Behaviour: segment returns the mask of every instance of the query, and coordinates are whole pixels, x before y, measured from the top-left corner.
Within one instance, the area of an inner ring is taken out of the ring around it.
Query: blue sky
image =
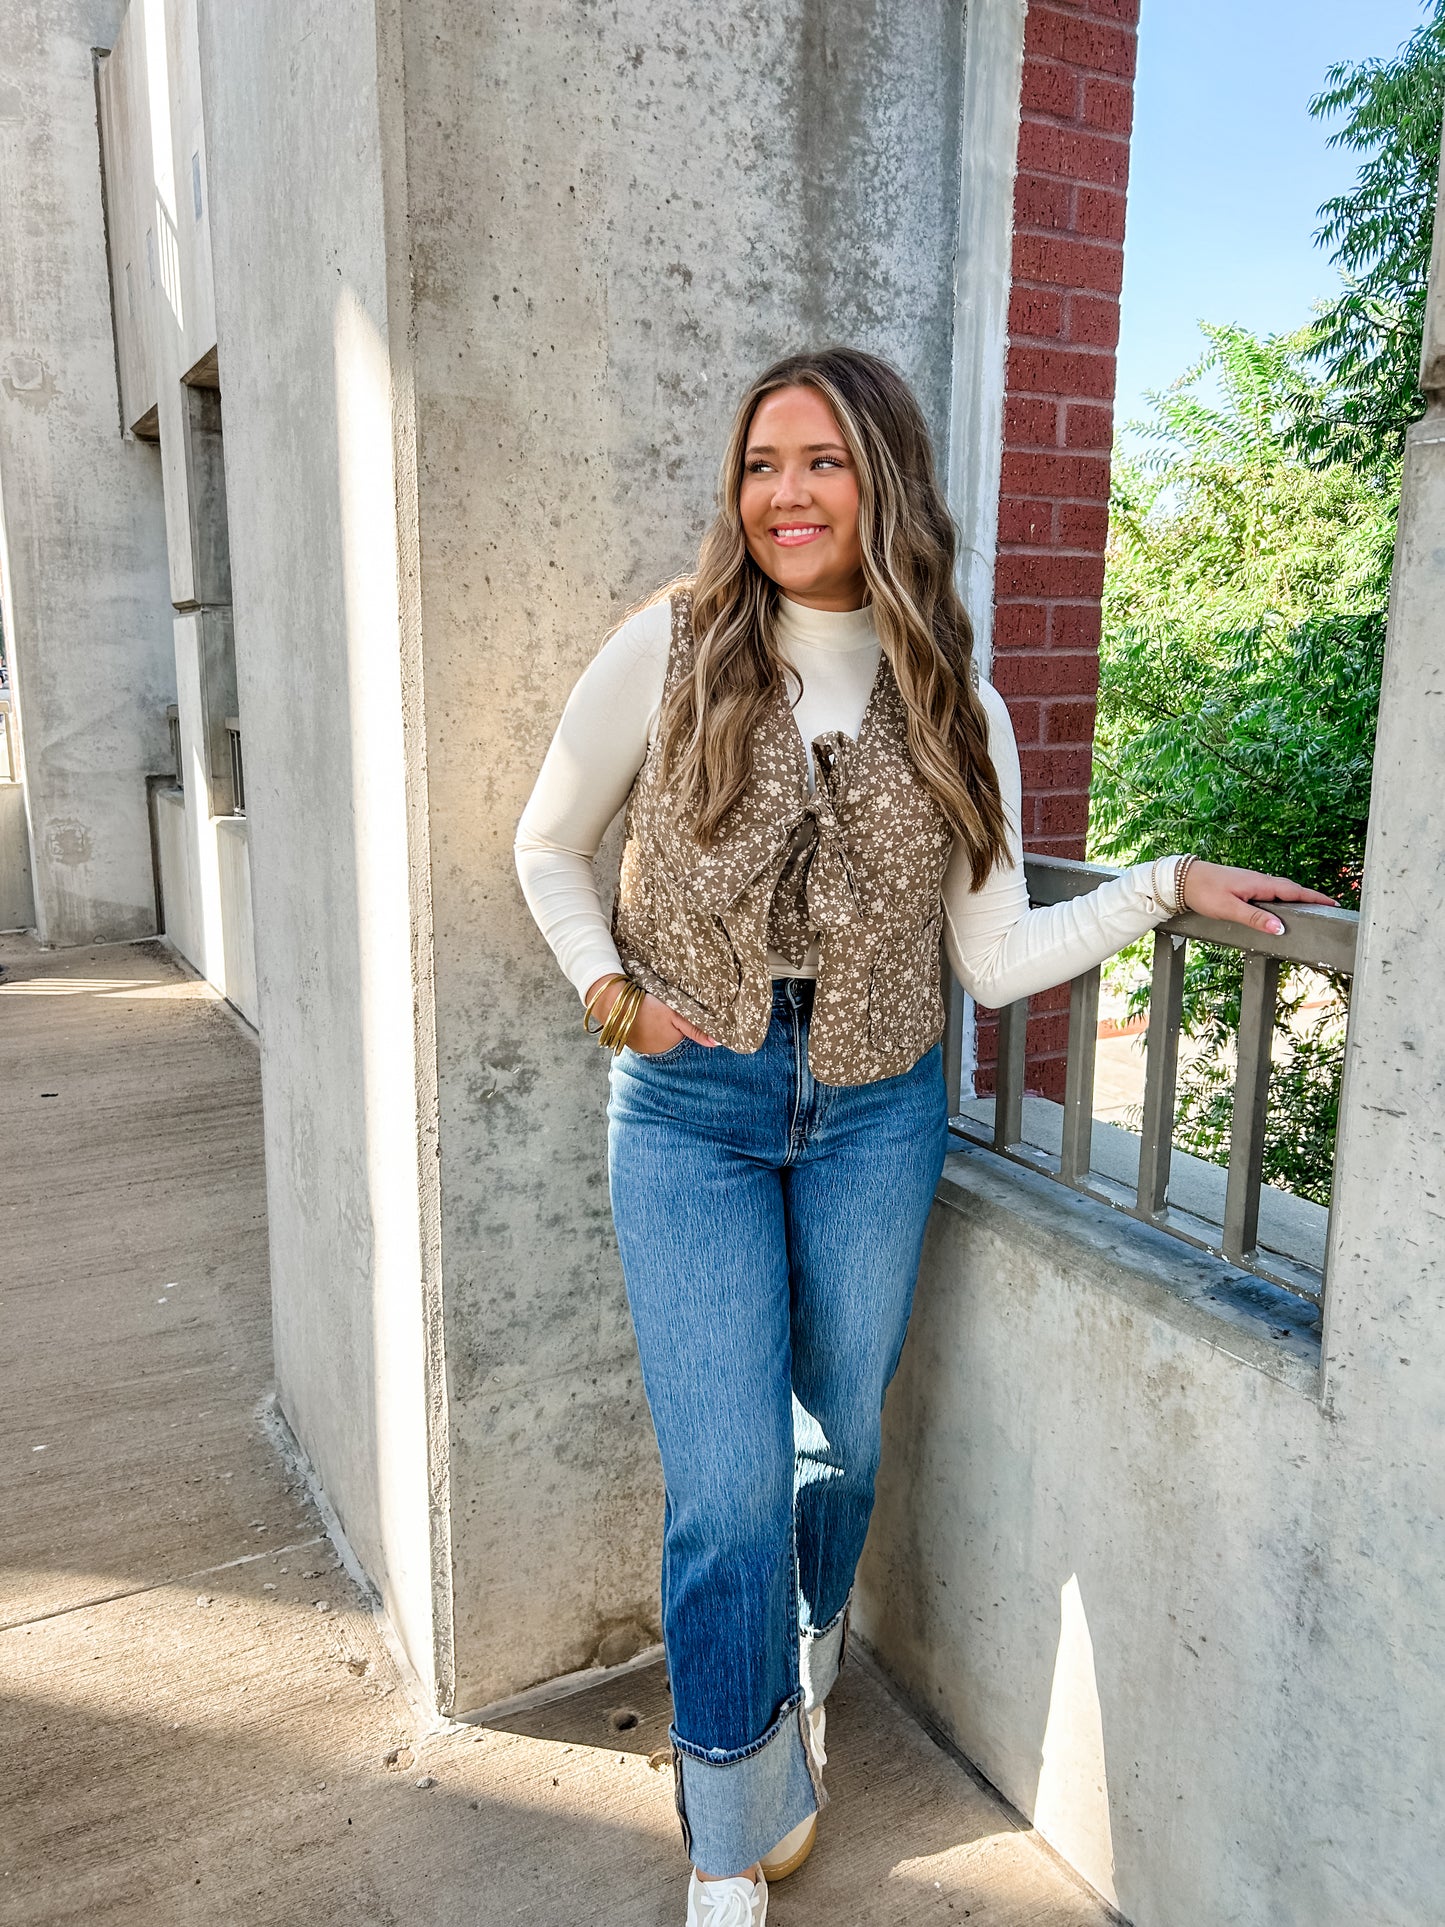
[[[1238,321],[1260,332],[1280,332],[1307,320],[1311,303],[1338,287],[1336,271],[1313,240],[1319,203],[1352,184],[1359,159],[1325,143],[1338,121],[1316,122],[1306,108],[1334,60],[1390,55],[1427,14],[1417,0],[1142,0],[1119,349],[1117,423],[1144,412],[1144,389],[1165,386],[1202,351],[1198,320]]]

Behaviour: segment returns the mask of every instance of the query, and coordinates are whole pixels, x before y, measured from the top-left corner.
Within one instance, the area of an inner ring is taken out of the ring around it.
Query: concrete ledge
[[[1217,1352],[1267,1374],[1312,1399],[1320,1394],[1320,1344],[1312,1307],[1291,1294],[1029,1170],[972,1145],[950,1154],[938,1192],[939,1205],[1037,1252],[1078,1277],[1081,1286],[1110,1293],[1158,1317]]]

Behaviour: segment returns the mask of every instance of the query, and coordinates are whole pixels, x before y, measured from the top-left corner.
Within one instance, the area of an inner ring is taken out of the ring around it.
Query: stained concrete
[[[0,768],[0,930],[23,930],[31,928],[34,922],[34,900],[31,879],[28,826],[26,818],[24,786],[18,782],[7,781]],[[0,714],[0,727],[5,719]]]
[[[261,0],[198,13],[241,706],[245,723],[281,1395],[441,1707],[454,1712],[645,1646],[657,1635],[658,1476],[605,1195],[604,1067],[519,894],[511,835],[569,687],[623,609],[694,559],[735,395],[763,363],[806,342],[840,338],[890,353],[914,380],[944,450],[952,398],[965,21],[954,0],[787,0],[781,5],[467,5],[448,0],[347,0],[327,7]],[[1004,194],[1006,165],[976,173]]]
[[[1313,1362],[1290,1330],[1227,1316],[1226,1267],[979,1151],[951,1159],[929,1233],[911,1332],[886,1414],[888,1435],[858,1614],[891,1671],[1062,1853],[1141,1927],[1436,1927],[1445,1912],[1445,1693],[1438,1653],[1445,1608],[1445,1266],[1445,990],[1438,959],[1445,900],[1445,821],[1438,800],[1445,750],[1445,211],[1438,213],[1421,385],[1431,405],[1407,440],[1341,1113],[1321,1352]]]
[[[195,0],[133,0],[96,71],[96,100],[105,170],[106,223],[122,422],[159,437],[169,595],[175,612],[173,680],[183,786],[170,799],[184,820],[156,839],[167,936],[191,963],[254,1022],[257,1017],[246,825],[236,836],[229,723],[239,712],[232,629],[229,551],[211,267],[208,171],[202,112]]]
[[[388,250],[383,193],[377,23],[371,0],[327,0],[298,14],[291,0],[261,0],[244,8],[205,6],[199,16],[220,362],[226,405],[226,466],[237,671],[247,770],[247,813],[266,1118],[276,1374],[284,1407],[430,1691],[446,1704],[452,1676],[445,1379],[439,1355],[438,1170],[424,755],[417,729],[416,583],[400,530],[416,531],[406,489],[404,365],[397,385],[389,275],[405,273],[404,244]]]
[[[254,1046],[220,1001],[157,945],[46,954],[14,938],[0,940],[0,1087],[6,1094],[0,1185],[4,1566],[0,1573],[0,1658],[7,1764],[0,1832],[0,1922],[12,1927],[174,1927],[218,1920],[253,1927],[448,1927],[468,1921],[520,1927],[677,1927],[685,1878],[669,1773],[647,1763],[667,1735],[667,1685],[655,1663],[614,1676],[566,1699],[468,1726],[416,1712],[371,1605],[350,1577],[272,1426],[258,1077]],[[829,1709],[830,1803],[813,1860],[773,1897],[775,1927],[987,1922],[996,1927],[1102,1927],[1107,1916],[988,1789],[907,1717],[862,1655],[847,1665]]]
[[[7,10],[0,92],[0,583],[26,762],[36,920],[43,937],[57,945],[133,937],[155,931],[155,904],[144,778],[169,766],[165,707],[174,697],[160,463],[156,446],[121,434],[96,112],[95,51],[110,45],[126,10],[122,0],[50,0]]]

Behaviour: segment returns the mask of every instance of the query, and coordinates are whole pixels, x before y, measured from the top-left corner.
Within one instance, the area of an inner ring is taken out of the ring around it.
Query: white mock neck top
[[[666,596],[625,621],[605,642],[576,682],[516,831],[515,858],[525,900],[559,964],[582,998],[599,978],[622,970],[593,868],[606,829],[623,805],[657,728],[671,639],[670,607]],[[980,689],[1008,827],[1011,863],[1000,862],[975,892],[966,855],[956,844],[942,886],[946,954],[961,984],[980,1004],[995,1008],[1063,982],[1091,968],[1166,918],[1173,858],[1132,867],[1086,895],[1051,906],[1030,908],[1022,865],[1020,764],[1007,709],[990,685]],[[833,728],[857,737],[877,670],[881,650],[870,610],[823,612],[780,597],[777,628],[778,653],[802,681],[792,709],[805,745]],[[814,944],[801,967],[770,954],[773,975],[816,976],[819,950]]]

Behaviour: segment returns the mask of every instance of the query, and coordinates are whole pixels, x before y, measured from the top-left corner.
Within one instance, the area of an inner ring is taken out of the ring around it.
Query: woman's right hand
[[[635,1016],[627,1037],[627,1047],[639,1055],[656,1055],[673,1048],[683,1036],[707,1048],[715,1048],[719,1042],[650,994],[646,994]],[[604,1022],[617,998],[625,987],[623,983],[615,982],[602,991],[592,1008],[594,1016],[599,1023]],[[588,1001],[599,983],[600,979],[588,989]]]

